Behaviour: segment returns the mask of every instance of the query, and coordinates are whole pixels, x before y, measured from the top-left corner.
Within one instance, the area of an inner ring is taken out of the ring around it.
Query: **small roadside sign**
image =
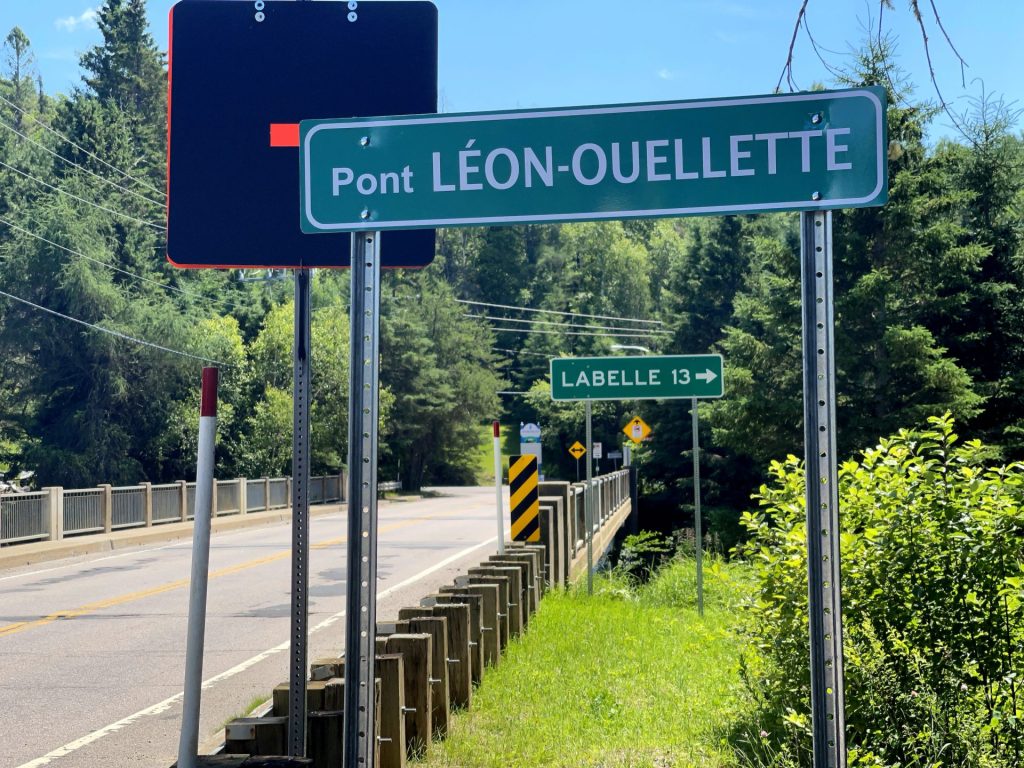
[[[579,460],[586,452],[586,448],[577,440],[568,450],[568,451],[575,459]]]
[[[603,446],[601,442],[593,442],[593,458],[598,459],[603,458]]]
[[[609,452],[607,457],[612,460],[622,459],[623,455],[621,451],[615,450]]]
[[[554,358],[549,361],[552,400],[602,400],[712,398],[722,397],[724,393],[722,356],[717,354],[694,355]]]
[[[651,431],[650,426],[639,417],[635,417],[624,426],[623,431],[634,443],[639,444],[647,438]]]

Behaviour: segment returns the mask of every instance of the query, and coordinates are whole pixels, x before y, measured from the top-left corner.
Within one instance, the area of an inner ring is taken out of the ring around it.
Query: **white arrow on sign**
[[[709,383],[713,381],[717,378],[717,374],[710,369],[706,369],[705,373],[699,373],[695,374],[695,379],[706,381],[704,382]]]

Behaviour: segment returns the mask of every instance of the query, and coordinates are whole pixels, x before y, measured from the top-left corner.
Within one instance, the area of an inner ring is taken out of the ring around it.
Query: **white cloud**
[[[63,18],[59,18],[54,21],[54,26],[59,29],[71,32],[80,26],[89,27],[95,27],[98,14],[96,10],[92,8],[88,8],[78,16],[70,16]]]
[[[671,80],[676,77],[676,73],[666,68],[661,68],[657,73],[658,78],[664,80]]]

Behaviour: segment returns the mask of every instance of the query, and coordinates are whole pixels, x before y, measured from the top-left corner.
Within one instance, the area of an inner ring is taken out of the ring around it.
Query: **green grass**
[[[702,620],[695,609],[693,561],[681,561],[663,570],[653,583],[636,591],[621,579],[602,578],[595,581],[595,595],[589,599],[584,590],[549,593],[523,639],[513,642],[498,667],[489,670],[474,697],[471,710],[457,715],[447,741],[434,744],[423,762],[426,767],[507,768],[534,766],[594,767],[731,766],[736,762],[724,737],[740,706],[738,664],[740,645],[732,630],[735,600],[745,591],[746,571],[742,566],[716,564],[706,570],[706,612]]]

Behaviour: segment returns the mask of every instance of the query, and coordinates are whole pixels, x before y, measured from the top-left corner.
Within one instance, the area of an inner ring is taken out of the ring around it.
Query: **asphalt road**
[[[0,573],[0,768],[112,768],[168,768],[175,761],[180,721],[191,540],[57,562]],[[267,698],[274,685],[287,680],[288,634],[290,610],[290,524],[215,534],[212,539],[204,670],[201,734],[208,744],[218,742],[225,721],[246,711],[256,698]],[[378,617],[385,621],[495,550],[494,488],[444,488],[436,498],[380,504],[378,567]],[[345,515],[340,513],[311,519],[309,657],[338,654],[344,643],[345,571]]]

